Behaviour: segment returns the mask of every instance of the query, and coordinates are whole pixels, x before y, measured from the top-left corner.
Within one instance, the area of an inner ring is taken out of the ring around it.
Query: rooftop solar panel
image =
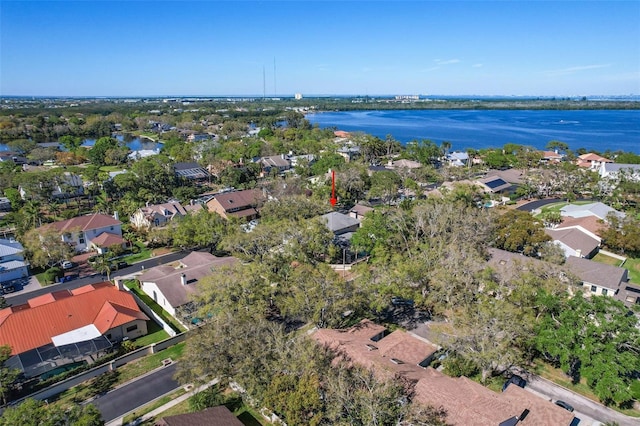
[[[492,190],[500,186],[504,185],[508,185],[507,182],[500,178],[497,178],[497,179],[486,182],[485,185],[492,189]]]

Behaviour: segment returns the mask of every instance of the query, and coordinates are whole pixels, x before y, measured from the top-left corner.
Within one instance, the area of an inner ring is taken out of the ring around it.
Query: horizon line
[[[425,94],[405,93],[381,94],[310,94],[306,95],[302,94],[302,99],[309,98],[320,98],[333,97],[352,98],[377,97],[392,98],[398,96],[417,96],[424,99],[437,97],[448,98],[454,97],[463,98],[542,98],[546,99],[559,98],[604,98],[608,97],[613,98],[640,98],[640,94],[585,94],[563,95],[542,95],[528,94],[524,95],[506,94]],[[208,95],[204,94],[198,95],[158,94],[148,95],[0,95],[0,99],[12,98],[65,99],[132,99],[155,98],[178,98],[182,99],[189,98],[256,98],[261,99],[294,98],[297,93],[292,94],[275,94],[266,96],[259,94],[228,94]]]

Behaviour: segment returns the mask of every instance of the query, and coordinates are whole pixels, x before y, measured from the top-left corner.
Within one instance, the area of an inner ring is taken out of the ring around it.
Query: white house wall
[[[166,311],[171,315],[175,317],[176,312],[174,307],[168,302],[162,292],[155,283],[151,282],[142,282],[141,285],[142,290],[152,299]]]
[[[120,236],[122,236],[121,225],[113,225],[89,230],[85,232],[78,232],[66,233],[62,235],[63,241],[72,245],[76,252],[85,252],[90,246],[91,240],[95,238],[104,232],[106,232]],[[80,234],[84,237],[81,243]]]

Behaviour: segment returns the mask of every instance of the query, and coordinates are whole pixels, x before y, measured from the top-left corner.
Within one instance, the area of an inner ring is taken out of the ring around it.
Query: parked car
[[[63,260],[65,261],[62,261],[61,265],[64,270],[72,269],[75,265],[73,262],[67,260]]]
[[[514,384],[522,388],[524,388],[525,387],[527,383],[525,379],[518,375],[513,375],[507,380],[503,386],[502,391],[504,391],[510,384]]]
[[[555,400],[555,404],[565,409],[570,412],[574,412],[574,408],[569,404],[561,400],[557,400],[556,402]]]
[[[120,269],[125,268],[129,266],[130,266],[127,262],[123,261],[119,261],[114,264],[115,269],[119,270]]]
[[[75,279],[79,277],[79,274],[75,273],[71,273],[73,274],[67,274],[64,276],[60,278],[60,283],[67,282]]]
[[[7,294],[12,293],[16,291],[16,289],[14,285],[10,283],[4,283],[0,288],[0,294]]]

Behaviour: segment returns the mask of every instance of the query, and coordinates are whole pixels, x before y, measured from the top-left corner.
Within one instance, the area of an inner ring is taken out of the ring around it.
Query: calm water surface
[[[559,140],[568,144],[571,149],[583,148],[596,151],[619,150],[640,153],[640,110],[582,110],[578,111],[500,110],[395,110],[391,111],[357,111],[308,114],[307,119],[313,124],[317,123],[321,128],[332,127],[347,131],[360,131],[383,138],[390,134],[397,140],[404,143],[414,140],[429,139],[439,144],[444,141],[452,142],[452,149],[463,150],[469,148],[479,149],[491,147],[500,147],[507,143],[514,143],[543,149],[550,140]]]

